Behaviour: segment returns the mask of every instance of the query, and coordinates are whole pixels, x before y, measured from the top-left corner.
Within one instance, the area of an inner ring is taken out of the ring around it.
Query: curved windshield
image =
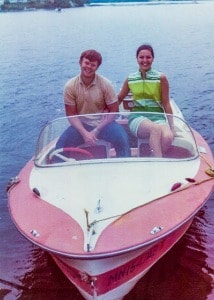
[[[121,113],[108,113],[89,115],[83,115],[59,118],[47,123],[41,132],[37,144],[35,159],[35,164],[40,167],[55,166],[77,163],[83,163],[101,160],[110,161],[117,159],[129,161],[134,159],[143,160],[153,159],[172,160],[187,160],[196,158],[198,154],[197,146],[191,129],[181,117],[157,113],[119,112]],[[161,156],[155,155],[151,145],[151,141],[149,135],[145,132],[144,136],[138,136],[138,130],[139,117],[142,122],[145,118],[154,121],[164,119],[166,120],[166,124],[173,125],[174,135],[173,140]]]

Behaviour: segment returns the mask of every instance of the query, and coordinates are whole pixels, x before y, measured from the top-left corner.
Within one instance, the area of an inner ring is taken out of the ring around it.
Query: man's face
[[[94,76],[96,71],[98,68],[98,62],[96,61],[90,61],[89,59],[85,58],[84,57],[80,63],[81,73],[82,76],[87,77],[92,77]]]

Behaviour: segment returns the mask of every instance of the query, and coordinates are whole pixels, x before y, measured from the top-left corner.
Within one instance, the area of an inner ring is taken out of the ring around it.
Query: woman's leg
[[[151,150],[152,150],[154,156],[160,157],[164,156],[163,155],[169,148],[172,143],[173,139],[173,134],[168,125],[162,124],[157,124],[149,120],[145,120],[140,123],[140,124],[138,128],[138,137],[143,138],[148,137]]]
[[[174,136],[173,133],[168,125],[159,125],[161,128],[162,133],[161,136],[161,143],[162,153],[166,153],[166,152],[169,148],[173,141]]]
[[[162,134],[162,130],[160,125],[156,124],[150,120],[148,120],[148,119],[141,122],[138,128],[137,134],[139,138],[144,138],[148,137],[149,139],[149,143],[152,154],[156,157],[163,157],[161,140]]]

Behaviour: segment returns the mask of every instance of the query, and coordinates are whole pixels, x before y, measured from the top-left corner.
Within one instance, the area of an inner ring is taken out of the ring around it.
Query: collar
[[[95,72],[95,76],[93,80],[87,87],[89,87],[96,84],[97,79],[97,75]],[[86,86],[81,77],[81,74],[79,74],[79,78],[80,84],[84,85],[85,86]]]
[[[151,67],[149,70],[145,72],[147,78],[147,74],[149,74],[154,71],[153,70]],[[141,75],[142,78],[142,74],[140,68],[138,71]]]

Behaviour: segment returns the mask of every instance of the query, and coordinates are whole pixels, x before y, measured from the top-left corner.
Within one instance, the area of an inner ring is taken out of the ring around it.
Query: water
[[[166,73],[170,83],[170,93],[177,101],[189,123],[202,134],[214,151],[213,107],[214,87],[214,37],[213,33],[214,23],[214,1],[190,4],[166,4],[154,5],[90,7],[63,10],[60,14],[53,11],[41,11],[0,13],[0,39],[1,43],[0,68],[0,127],[0,231],[1,235],[0,252],[0,299],[42,300],[46,299],[55,300],[82,300],[81,296],[55,265],[50,256],[28,242],[18,233],[9,216],[5,187],[10,177],[15,176],[34,153],[36,139],[42,126],[46,121],[64,115],[62,92],[64,83],[79,72],[78,60],[80,52],[89,48],[95,48],[103,54],[103,63],[99,72],[112,80],[117,91],[128,74],[136,69],[135,50],[143,42],[150,42],[154,47],[156,56],[154,66]],[[205,206],[199,211],[191,227],[185,235],[150,271],[125,298],[125,300],[195,300],[214,299],[214,236],[213,232],[214,220],[214,196],[212,196]]]

